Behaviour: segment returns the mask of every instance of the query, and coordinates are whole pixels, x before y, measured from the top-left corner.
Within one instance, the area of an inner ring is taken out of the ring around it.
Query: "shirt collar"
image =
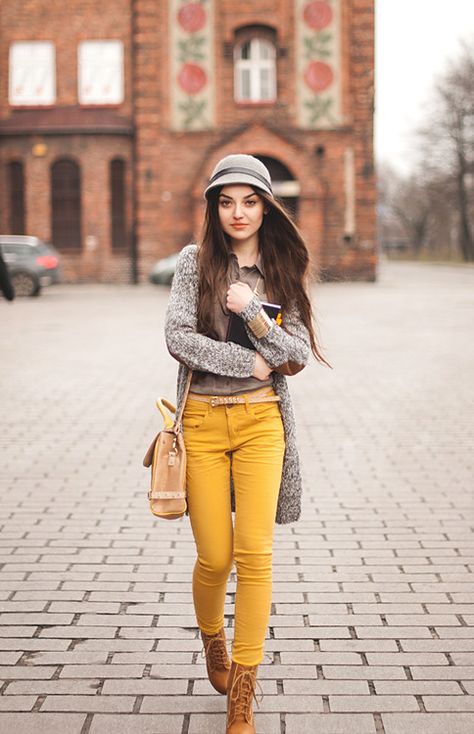
[[[250,267],[256,267],[258,271],[259,271],[263,278],[265,278],[265,276],[263,264],[263,259],[261,255],[261,252],[259,250],[255,265]],[[238,267],[239,267],[237,255],[233,252],[231,250],[230,255],[234,262],[238,269]]]

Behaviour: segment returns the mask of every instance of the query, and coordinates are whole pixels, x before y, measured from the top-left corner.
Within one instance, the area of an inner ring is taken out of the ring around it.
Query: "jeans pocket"
[[[210,407],[208,403],[196,401],[187,401],[184,409],[182,422],[183,422],[183,430],[197,430],[203,424],[210,412]]]
[[[279,402],[275,401],[270,402],[251,403],[251,412],[254,419],[258,421],[273,420],[276,418],[281,418],[281,414],[280,409]]]

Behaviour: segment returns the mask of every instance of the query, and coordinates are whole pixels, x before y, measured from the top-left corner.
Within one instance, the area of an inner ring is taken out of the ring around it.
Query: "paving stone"
[[[14,665],[21,658],[22,654],[21,652],[8,652],[0,651],[0,665]]]
[[[65,731],[69,734],[80,734],[86,717],[86,714],[51,714],[47,713],[41,714],[35,713],[0,713],[0,732],[20,734],[29,734],[33,731],[37,734],[64,734]]]
[[[208,679],[194,680],[193,682],[192,695],[206,696],[213,695],[220,698],[220,694],[213,689]],[[278,691],[277,684],[277,680],[270,680],[259,678],[259,684],[265,696],[266,695],[276,695]],[[301,683],[304,681],[298,681]],[[259,694],[259,688],[257,692]]]
[[[95,695],[48,695],[41,705],[40,712],[47,711],[112,712],[121,712],[132,713],[136,697]]]
[[[151,616],[116,614],[81,614],[77,622],[77,626],[95,626],[102,625],[107,627],[140,626],[150,627],[153,619]]]
[[[150,651],[154,643],[153,640],[139,640],[133,639],[129,640],[119,639],[82,639],[76,641],[75,650],[79,650],[83,651],[88,650],[104,650],[110,652],[121,652],[126,651],[131,652]]]
[[[368,639],[356,639],[342,640],[322,639],[319,643],[320,651],[352,651],[361,652],[378,651],[395,652],[398,650],[396,641],[392,639],[378,639],[374,640]]]
[[[321,734],[359,734],[376,734],[375,724],[371,715],[365,714],[339,714],[335,713],[311,714],[297,714],[291,713],[286,716],[286,734],[313,734],[317,732]]]
[[[354,652],[288,652],[284,651],[280,653],[280,660],[282,664],[316,665],[327,664],[356,665],[361,665],[363,662],[361,656]]]
[[[369,680],[396,679],[406,679],[406,675],[402,667],[376,665],[364,666],[339,666],[323,665],[323,674],[325,678],[332,679],[365,679]]]
[[[347,695],[329,695],[329,702],[330,710],[337,712],[358,712],[407,711],[419,711],[419,706],[415,697],[407,695],[371,695],[367,696]]]
[[[0,711],[31,711],[37,699],[37,696],[9,696],[11,697],[0,696]]]
[[[39,637],[62,638],[90,638],[97,637],[102,639],[105,638],[115,638],[115,637],[119,628],[110,626],[111,627],[104,626],[100,627],[84,626],[72,626],[57,627],[59,626],[46,627],[40,630]]]
[[[413,652],[405,652],[391,653],[385,652],[381,653],[369,652],[366,655],[368,665],[400,665],[404,666],[425,665],[448,665],[449,662],[446,656],[441,653],[431,652]]]
[[[355,630],[358,638],[380,638],[382,639],[387,638],[391,639],[396,638],[422,638],[424,637],[432,639],[431,633],[427,626],[419,627],[411,627],[403,626],[394,628],[393,626],[382,626],[377,628],[373,627],[356,627]]]
[[[58,666],[31,666],[19,665],[13,666],[0,666],[0,676],[2,679],[9,680],[31,678],[39,678],[37,679],[45,678],[47,679],[53,676]]]
[[[37,601],[23,602],[11,600],[11,601],[0,602],[0,611],[3,612],[39,611],[43,611],[46,605],[46,601]]]
[[[470,695],[459,696],[443,695],[423,695],[422,698],[426,711],[433,712],[463,711],[470,712],[474,712],[474,696]]]
[[[221,714],[213,714],[206,716],[199,714],[192,714],[190,719],[189,734],[202,734],[203,731],[207,734],[221,734],[225,725],[225,713]],[[265,714],[255,713],[255,724],[261,734],[274,734],[279,731],[280,725],[278,716],[273,714]]]
[[[131,694],[136,695],[169,695],[182,694],[186,693],[188,686],[187,679],[165,679],[147,678],[149,679],[137,678],[139,679],[121,680],[118,679],[114,680],[110,679],[105,681],[101,692],[108,695],[112,694],[123,695]]]
[[[49,610],[52,612],[68,612],[84,614],[85,613],[92,612],[112,614],[116,615],[119,611],[120,607],[119,603],[94,602],[88,601],[69,602],[65,601],[53,601]]]
[[[466,734],[472,730],[474,723],[474,718],[473,714],[467,713],[452,713],[446,714],[424,713],[413,714],[403,713],[387,713],[382,715],[382,718],[385,734],[434,734]]]
[[[446,694],[459,695],[463,693],[458,683],[454,681],[416,680],[400,680],[396,681],[386,680],[375,680],[374,687],[377,694],[411,694],[415,695],[426,694]]]
[[[312,694],[319,695],[338,694],[370,694],[368,685],[366,681],[352,680],[327,680],[319,678],[318,679],[296,680],[283,680],[283,688],[285,694],[305,695]]]
[[[318,283],[317,304],[324,317],[326,348],[338,369],[324,370],[314,362],[289,382],[297,415],[304,482],[303,513],[299,523],[275,527],[273,605],[258,677],[266,694],[256,718],[259,732],[285,733],[368,734],[383,733],[464,734],[474,728],[471,699],[474,695],[474,518],[472,502],[472,421],[466,397],[474,367],[474,348],[468,320],[458,318],[474,301],[474,268],[381,262],[377,283]],[[156,392],[156,374],[164,394],[174,395],[176,365],[161,343],[149,339],[149,333],[160,333],[169,290],[143,286],[65,285],[43,295],[40,308],[23,298],[0,323],[0,338],[12,346],[0,363],[0,398],[9,424],[1,454],[8,471],[0,478],[0,562],[0,660],[7,731],[81,731],[88,711],[87,734],[124,731],[183,732],[184,712],[191,713],[187,734],[221,732],[225,721],[225,701],[208,682],[192,600],[191,579],[196,553],[188,518],[164,525],[150,515],[145,501],[146,478],[140,458],[160,422],[150,396]],[[225,609],[228,640],[232,641],[236,569],[229,576]],[[463,354],[462,369],[445,358],[446,354]],[[25,415],[29,417],[28,452],[23,452]],[[95,355],[83,369],[83,345]],[[57,386],[57,402],[48,401],[51,381]],[[318,400],[307,400],[318,384]],[[418,712],[420,695],[428,711]]]
[[[108,678],[139,678],[143,675],[144,665],[138,665],[86,665],[67,664],[61,671],[60,678],[89,678],[93,677]]]
[[[436,680],[451,679],[460,680],[464,678],[472,680],[474,679],[474,666],[448,666],[444,667],[432,666],[410,666],[411,673],[414,679],[423,679]]]
[[[401,639],[400,644],[404,652],[422,652],[426,651],[433,652],[449,652],[453,653],[458,651],[463,652],[474,652],[474,638],[470,639],[454,639],[410,640]]]
[[[464,666],[474,666],[474,652],[456,652],[452,651],[450,656],[452,660],[455,665]]]
[[[181,734],[183,723],[183,716],[177,714],[171,715],[149,714],[95,714],[88,734],[103,734],[106,732],[114,732],[114,734],[130,734],[131,731],[135,734]]]
[[[9,683],[3,695],[9,695],[34,694],[36,695],[49,694],[59,695],[64,694],[89,695],[94,695],[100,683],[99,679],[77,680],[72,681],[56,679],[54,680],[29,680],[13,681]]]
[[[24,656],[22,663],[29,665],[59,665],[82,664],[95,664],[106,663],[107,659],[107,652],[73,650],[71,651],[27,651]]]
[[[40,625],[71,624],[74,615],[68,614],[38,613],[2,613],[0,616],[0,625],[32,625],[36,626]]]
[[[38,650],[42,651],[59,650],[67,650],[72,640],[65,639],[17,638],[13,637],[11,638],[0,638],[0,649],[3,650],[28,651],[33,651]]]

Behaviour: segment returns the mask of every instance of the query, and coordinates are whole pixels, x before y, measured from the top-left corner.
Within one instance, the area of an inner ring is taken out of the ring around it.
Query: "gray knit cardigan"
[[[252,375],[255,362],[255,351],[231,342],[220,342],[197,332],[198,280],[197,245],[191,244],[183,248],[178,258],[165,319],[165,336],[167,347],[171,355],[180,362],[177,383],[177,411],[181,406],[188,372],[188,368],[234,377],[247,377]],[[297,447],[295,418],[285,375],[271,372],[275,394],[280,395],[280,407],[285,436],[285,452],[275,522],[281,525],[299,520],[301,512],[302,483],[299,457]],[[308,332],[294,306],[286,312],[283,328],[274,323],[265,337],[258,339],[246,328],[249,337],[270,367],[274,368],[288,361],[293,361],[301,365],[306,365],[310,355],[310,344]],[[247,322],[256,316],[261,307],[261,301],[255,293],[249,303],[239,315]],[[235,512],[235,495],[231,479],[231,508]]]

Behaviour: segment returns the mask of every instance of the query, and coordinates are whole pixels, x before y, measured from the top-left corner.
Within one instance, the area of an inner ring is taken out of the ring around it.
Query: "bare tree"
[[[378,194],[380,217],[379,228],[382,238],[388,242],[393,239],[405,241],[414,254],[418,257],[425,243],[432,209],[429,185],[422,180],[420,176],[413,174],[407,177],[399,174],[387,163],[382,163],[377,166]]]
[[[429,185],[422,181],[415,175],[411,175],[408,180],[402,180],[395,191],[394,200],[392,206],[396,214],[402,223],[410,239],[414,253],[418,257],[426,239],[431,211],[432,210]]]
[[[446,183],[446,191],[452,191],[454,205],[459,217],[459,247],[464,261],[474,261],[472,182],[474,171],[474,54],[473,45],[463,41],[459,58],[450,63],[435,85],[432,108],[429,121],[419,132],[422,142],[422,155],[424,175],[437,180],[444,178]]]

